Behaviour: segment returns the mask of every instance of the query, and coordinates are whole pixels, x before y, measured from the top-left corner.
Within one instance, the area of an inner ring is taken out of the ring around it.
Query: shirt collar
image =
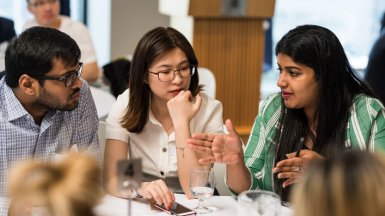
[[[6,112],[8,115],[8,121],[11,121],[27,116],[33,120],[33,118],[25,109],[22,105],[19,100],[15,95],[12,89],[7,85],[5,83],[4,78],[0,83],[0,88],[2,85],[4,92],[5,104],[5,108]],[[52,118],[57,111],[55,110],[50,110],[44,118],[47,119],[45,118],[49,119]]]
[[[151,98],[151,94],[153,93],[150,93],[149,102],[148,113],[149,111],[149,120],[148,118],[149,123],[163,127],[159,121],[157,120],[152,112],[151,107],[151,102],[152,104]]]
[[[29,114],[24,108],[19,101],[10,87],[5,84],[4,80],[4,78],[0,84],[1,87],[1,85],[3,86],[5,102],[5,108],[8,115],[8,121],[11,121],[20,118]]]
[[[149,108],[149,122],[155,125],[163,126],[161,124],[155,117],[151,110],[151,108]]]
[[[166,132],[163,128],[163,127],[160,122],[156,119],[151,110],[150,108],[149,111],[149,120],[148,124],[156,125],[158,127],[162,128],[162,132],[163,130],[165,134]],[[170,142],[174,142],[175,140],[175,130],[170,134],[168,136],[168,141]]]

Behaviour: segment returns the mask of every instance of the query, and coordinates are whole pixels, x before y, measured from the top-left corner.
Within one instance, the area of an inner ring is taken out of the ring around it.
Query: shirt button
[[[165,152],[167,151],[167,148],[163,148],[162,151]]]
[[[164,173],[163,170],[162,172],[161,170],[160,173],[163,177]]]

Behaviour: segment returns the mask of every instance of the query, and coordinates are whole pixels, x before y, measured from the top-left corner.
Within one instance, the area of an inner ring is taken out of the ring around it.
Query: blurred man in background
[[[0,72],[4,70],[5,68],[4,64],[4,60],[5,50],[9,42],[12,38],[16,36],[14,25],[13,21],[2,17],[0,17]]]
[[[76,42],[80,48],[81,52],[81,61],[84,63],[83,68],[82,78],[90,82],[95,81],[99,78],[100,70],[97,63],[95,50],[89,33],[87,27],[83,24],[74,20],[67,16],[60,15],[60,0],[27,0],[28,6],[28,10],[34,15],[33,19],[27,21],[24,25],[23,30],[24,30],[33,26],[41,26],[55,28],[71,36]]]
[[[380,36],[374,44],[369,56],[368,64],[366,69],[365,80],[371,87],[383,104],[385,104],[385,84],[384,86],[385,80],[385,12],[381,21]]]

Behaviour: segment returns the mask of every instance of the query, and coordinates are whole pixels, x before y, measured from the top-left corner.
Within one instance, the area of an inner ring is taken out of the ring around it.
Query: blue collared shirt
[[[50,110],[44,117],[40,126],[35,123],[33,118],[24,108],[14,94],[11,88],[6,85],[3,77],[0,81],[0,196],[6,196],[6,184],[7,173],[14,163],[33,158],[39,159],[43,161],[51,161],[58,158],[62,154],[66,152],[75,144],[79,150],[89,153],[97,159],[100,159],[100,148],[97,134],[98,126],[98,121],[97,112],[95,106],[89,87],[84,80],[80,92],[80,98],[78,107],[72,111],[66,111]]]

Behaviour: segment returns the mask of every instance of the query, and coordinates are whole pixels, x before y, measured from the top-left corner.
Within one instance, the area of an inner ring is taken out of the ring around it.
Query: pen
[[[304,142],[304,137],[301,137],[299,146],[298,147],[296,152],[295,157],[299,157],[300,156],[300,152],[303,146]]]

